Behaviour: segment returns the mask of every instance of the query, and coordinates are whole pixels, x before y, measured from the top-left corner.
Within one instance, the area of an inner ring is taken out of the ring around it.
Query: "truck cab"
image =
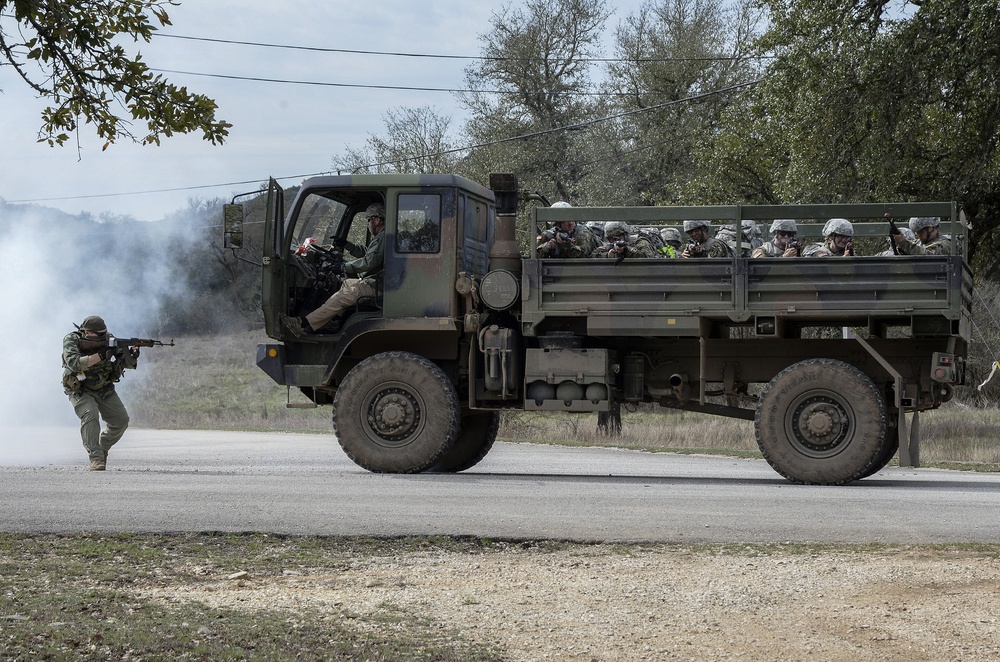
[[[267,336],[282,343],[258,347],[258,365],[278,383],[299,388],[316,404],[330,404],[339,380],[359,361],[386,348],[413,352],[436,361],[457,361],[464,302],[456,290],[454,274],[464,273],[474,280],[486,275],[494,221],[494,195],[489,189],[457,175],[366,175],[317,177],[306,180],[285,212],[285,193],[275,180],[270,180],[265,220],[262,289],[262,305]],[[373,203],[384,204],[386,211],[384,266],[376,281],[377,296],[360,299],[358,304],[316,332],[297,339],[281,323],[282,316],[304,316],[324,302],[340,285],[334,270],[340,262],[354,259],[370,240],[364,212]]]

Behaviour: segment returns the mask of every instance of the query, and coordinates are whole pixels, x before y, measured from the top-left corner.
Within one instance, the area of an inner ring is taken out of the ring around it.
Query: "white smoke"
[[[89,315],[103,316],[111,333],[119,337],[155,337],[154,332],[160,325],[161,303],[167,296],[181,296],[187,282],[170,257],[179,254],[178,242],[188,241],[174,224],[156,223],[107,224],[84,221],[50,210],[7,205],[0,199],[0,303],[8,342],[4,348],[0,381],[0,464],[46,463],[52,450],[26,442],[24,428],[36,426],[65,426],[70,433],[64,444],[83,457],[76,417],[61,384],[62,373],[61,356],[63,338]],[[141,379],[142,363],[138,371],[129,371],[117,388],[127,403],[128,383]]]

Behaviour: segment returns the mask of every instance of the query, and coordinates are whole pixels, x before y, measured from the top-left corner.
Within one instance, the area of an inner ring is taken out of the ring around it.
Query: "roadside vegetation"
[[[119,386],[136,426],[172,429],[236,429],[332,433],[331,407],[289,408],[286,403],[308,405],[308,400],[299,392],[276,385],[254,364],[257,343],[268,341],[262,330],[230,334],[179,338],[175,348],[143,350],[139,369]],[[644,405],[630,411],[623,407],[623,428],[621,436],[609,436],[598,431],[596,415],[520,412],[503,414],[499,438],[506,441],[628,448],[656,452],[697,452],[759,457],[752,422]],[[996,443],[1000,412],[995,408],[979,408],[953,401],[940,409],[920,415],[922,463],[1000,471],[1000,444]]]
[[[321,568],[324,574],[342,573],[352,566],[352,559],[432,546],[431,542],[415,539],[384,541],[368,539],[287,539],[266,535],[134,535],[90,536],[22,535],[1,533],[0,538],[0,573],[5,578],[0,603],[0,659],[230,660],[327,659],[392,660],[499,660],[504,656],[464,639],[431,614],[406,612],[388,603],[373,612],[361,613],[347,603],[322,612],[315,609],[293,609],[288,602],[263,611],[213,607],[199,601],[150,597],[157,590],[188,586],[194,588],[221,580],[236,588],[248,581],[275,578]],[[440,551],[452,551],[469,546],[456,541]]]

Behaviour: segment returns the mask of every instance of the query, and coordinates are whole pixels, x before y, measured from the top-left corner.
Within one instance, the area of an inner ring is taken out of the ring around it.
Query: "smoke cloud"
[[[88,315],[102,315],[111,333],[120,337],[158,337],[166,324],[163,314],[163,301],[184,299],[189,280],[175,258],[189,249],[193,235],[202,240],[205,232],[191,233],[182,223],[98,222],[35,206],[9,205],[0,200],[0,262],[3,266],[0,295],[5,331],[9,340],[3,352],[3,376],[0,383],[0,464],[45,464],[54,449],[35,447],[25,441],[24,427],[43,426],[67,426],[66,446],[84,458],[76,417],[62,388],[61,346],[63,337]],[[128,372],[117,389],[127,403],[129,389],[142,375],[141,358],[140,369]]]

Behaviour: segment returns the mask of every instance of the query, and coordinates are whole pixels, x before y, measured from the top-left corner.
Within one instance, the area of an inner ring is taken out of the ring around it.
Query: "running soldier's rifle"
[[[109,334],[102,339],[82,338],[78,341],[78,346],[81,352],[87,354],[98,353],[105,359],[117,353],[132,348],[162,346],[175,346],[173,340],[167,343],[157,339],[139,338],[118,338]]]

